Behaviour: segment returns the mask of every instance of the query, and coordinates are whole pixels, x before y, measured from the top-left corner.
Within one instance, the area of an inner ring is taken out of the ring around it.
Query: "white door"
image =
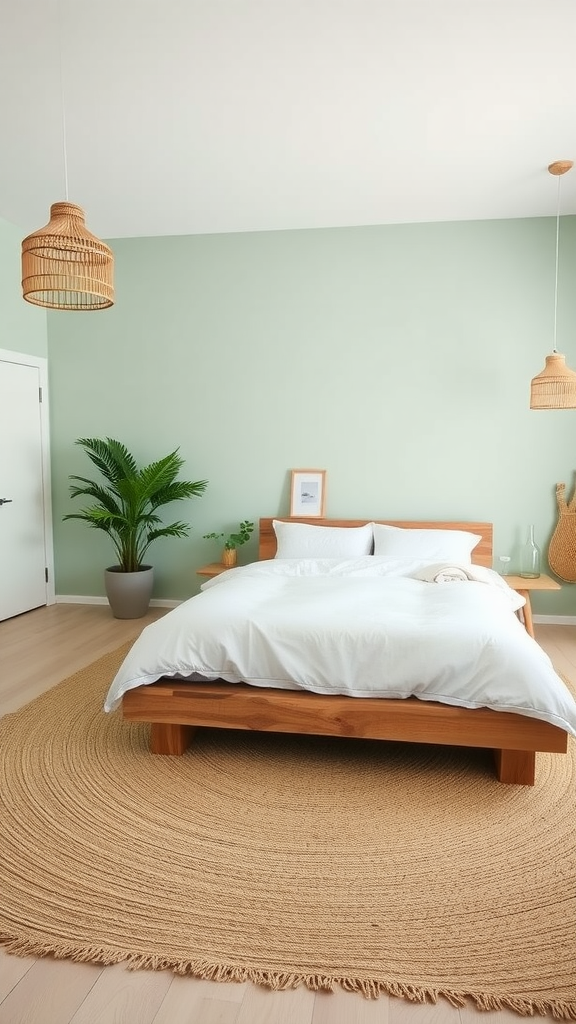
[[[46,507],[49,497],[46,493],[47,477],[44,446],[46,430],[42,405],[46,395],[43,368],[44,360],[0,352],[0,621],[48,603],[54,586],[50,584],[51,566],[51,538],[47,537],[48,518]]]

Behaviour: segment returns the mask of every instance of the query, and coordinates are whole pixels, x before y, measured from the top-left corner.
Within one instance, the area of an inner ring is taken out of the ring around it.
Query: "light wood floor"
[[[168,972],[128,972],[120,965],[108,967],[42,959],[10,957],[0,949],[0,1024],[513,1024],[523,1019],[508,1011],[481,1013],[470,1007],[458,1011],[443,1000],[435,1005],[415,1005],[401,999],[384,997],[374,1001],[339,991],[329,994],[315,994],[303,988],[275,993],[250,984],[214,983],[174,976]],[[146,619],[115,621],[106,606],[55,605],[0,623],[0,714],[11,712],[85,665],[137,635],[147,622],[164,614],[164,609],[152,609]],[[576,679],[576,628],[568,626],[536,626],[537,639],[551,656],[559,672]]]

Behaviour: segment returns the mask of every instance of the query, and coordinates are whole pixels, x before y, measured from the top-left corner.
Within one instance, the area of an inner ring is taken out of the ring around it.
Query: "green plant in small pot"
[[[63,520],[74,519],[86,522],[89,527],[106,532],[112,543],[118,563],[105,569],[105,588],[115,618],[137,618],[143,616],[148,608],[153,588],[153,566],[143,563],[150,544],[162,537],[183,537],[189,535],[190,525],[179,520],[165,526],[157,513],[160,508],[172,502],[202,495],[207,485],[207,480],[193,482],[176,479],[184,461],[176,450],[157,461],[140,468],[134,457],[120,441],[110,438],[78,438],[75,443],[83,448],[91,461],[101,474],[102,480],[98,481],[71,474],[70,496],[74,498],[84,496],[95,500],[78,512],[64,515]]]
[[[227,567],[234,567],[237,563],[237,548],[248,541],[254,529],[254,523],[249,521],[240,522],[238,530],[229,534],[213,532],[203,535],[203,539],[212,540],[219,540],[224,539],[224,546],[221,558],[221,563]]]

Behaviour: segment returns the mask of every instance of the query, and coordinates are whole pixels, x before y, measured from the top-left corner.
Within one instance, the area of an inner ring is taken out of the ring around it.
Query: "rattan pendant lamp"
[[[112,307],[114,300],[114,287],[113,282],[114,256],[109,246],[93,235],[86,227],[83,208],[68,201],[68,180],[65,111],[62,66],[62,58],[60,55],[60,77],[62,105],[62,134],[66,201],[51,204],[49,223],[26,237],[22,243],[22,286],[24,299],[34,305],[61,310],[97,310]],[[60,40],[62,34],[60,23]]]
[[[549,164],[548,171],[558,177],[558,196],[556,222],[556,250],[555,273],[553,353],[545,357],[545,367],[531,382],[530,409],[576,409],[576,373],[566,366],[564,355],[558,352],[556,347],[559,251],[560,197],[561,176],[573,168],[573,161],[563,160]]]
[[[51,204],[49,223],[24,239],[22,243],[22,284],[24,300],[36,305],[61,310],[96,310],[110,307],[114,301],[113,272],[113,252],[107,245],[90,233],[84,222],[83,208],[67,201]]]

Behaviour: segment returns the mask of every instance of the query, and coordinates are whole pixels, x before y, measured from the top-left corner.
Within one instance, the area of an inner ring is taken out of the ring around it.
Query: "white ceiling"
[[[89,229],[105,238],[556,215],[558,184],[545,169],[554,159],[576,159],[576,0],[0,0],[0,216],[29,232],[47,222],[50,203],[66,198],[66,163],[69,199],[85,208]],[[561,180],[561,213],[576,213],[576,168]]]

